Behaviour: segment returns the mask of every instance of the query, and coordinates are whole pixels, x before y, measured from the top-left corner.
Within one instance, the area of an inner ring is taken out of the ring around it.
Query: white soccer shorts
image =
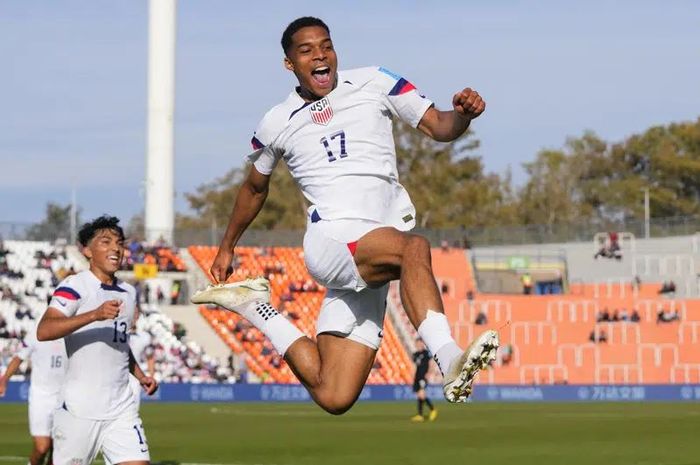
[[[382,330],[389,284],[377,289],[368,288],[361,276],[353,258],[354,247],[359,239],[372,230],[388,226],[383,224],[364,220],[353,220],[313,221],[311,213],[304,239],[304,257],[308,271],[315,280],[327,288],[327,294],[324,299],[317,323],[317,334],[326,333],[340,335],[378,350],[383,334]]]
[[[60,406],[60,398],[59,394],[50,395],[37,393],[29,396],[28,406],[29,428],[31,437],[50,437],[52,429],[54,413]]]
[[[95,420],[75,417],[63,407],[55,412],[53,431],[53,464],[58,465],[90,465],[100,450],[107,461],[112,464],[117,464],[130,461],[150,461],[150,457],[148,445],[142,422],[138,414],[130,412],[116,419],[110,420]]]

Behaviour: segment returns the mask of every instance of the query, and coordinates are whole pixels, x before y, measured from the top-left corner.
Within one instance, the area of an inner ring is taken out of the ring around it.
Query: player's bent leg
[[[298,339],[289,349],[285,357],[291,369],[307,389],[316,403],[327,412],[336,415],[343,414],[351,408],[358,398],[373,366],[376,350],[346,337],[325,333],[318,335],[316,345],[308,338]]]
[[[150,455],[148,443],[141,419],[138,415],[128,414],[111,421],[106,424],[102,433],[102,451],[103,455],[108,462],[115,465],[121,464],[142,465],[147,465],[150,461]]]
[[[78,464],[85,465],[91,464],[98,452],[100,428],[100,422],[76,417],[63,408],[56,410],[54,414],[52,434],[53,442],[53,465],[74,465]]]
[[[471,394],[471,387],[474,379],[479,371],[487,366],[488,362],[495,356],[495,350],[498,346],[498,338],[496,332],[487,332],[478,337],[466,351],[462,351],[453,339],[448,321],[445,316],[441,298],[432,270],[430,244],[425,238],[386,227],[370,231],[358,241],[354,257],[360,275],[369,285],[376,285],[387,279],[400,279],[400,290],[403,306],[410,320],[434,357],[444,377],[443,391],[447,400],[451,402],[464,402]]]
[[[33,449],[31,453],[29,461],[31,465],[39,465],[45,463],[46,458],[49,454],[51,450],[52,441],[50,436],[33,436]]]
[[[370,287],[376,287],[398,278],[401,283],[401,297],[406,313],[416,329],[425,318],[428,310],[443,313],[442,301],[432,270],[430,244],[424,237],[399,231],[394,228],[384,227],[370,231],[358,241],[354,257],[360,275]]]

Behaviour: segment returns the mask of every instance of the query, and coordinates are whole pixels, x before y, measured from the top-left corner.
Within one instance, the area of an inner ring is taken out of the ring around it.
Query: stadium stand
[[[700,350],[692,344],[697,341],[700,324],[700,300],[659,293],[662,283],[648,281],[648,276],[662,278],[669,269],[657,269],[657,274],[645,274],[645,281],[639,284],[631,273],[639,270],[630,265],[640,256],[625,246],[633,242],[627,241],[622,244],[622,260],[613,262],[614,268],[595,265],[590,245],[586,247],[587,260],[580,256],[580,245],[563,244],[555,246],[564,249],[569,257],[569,276],[594,277],[589,284],[578,278],[570,287],[570,293],[554,295],[477,294],[473,300],[444,298],[446,313],[452,323],[458,342],[463,345],[484,328],[499,329],[502,344],[497,361],[492,369],[481,375],[480,383],[544,384],[571,383],[618,384],[623,383],[690,383],[700,381]],[[671,262],[679,249],[685,250],[682,262],[687,265],[674,268],[680,281],[689,282],[696,278],[695,271],[696,256],[692,255],[689,238],[668,238],[649,242],[636,240],[636,250],[648,250],[652,247],[668,252],[664,256]],[[434,249],[435,272],[438,281],[460,281],[473,274]],[[502,248],[499,252],[518,256],[543,254],[540,247],[528,249],[521,246],[516,248]],[[686,286],[681,294],[693,294],[693,286]],[[627,266],[625,277],[618,274],[621,266]]]
[[[0,302],[0,371],[1,373],[22,345],[22,338],[35,324],[46,308],[49,299],[58,282],[70,274],[85,268],[86,262],[69,247],[36,241],[9,241],[0,241],[0,288],[2,295]],[[156,376],[159,380],[174,382],[235,382],[233,371],[206,354],[196,342],[189,340],[177,323],[160,312],[160,307],[155,297],[148,303],[144,302],[142,293],[142,316],[138,321],[139,328],[151,335],[153,352],[156,362]],[[173,249],[161,249],[162,257],[168,257],[169,263],[182,263]],[[16,379],[23,379],[29,367],[23,362]]]
[[[319,313],[325,290],[314,283],[305,268],[302,249],[283,247],[241,247],[236,249],[237,262],[229,281],[235,281],[256,276],[266,276],[272,284],[272,304],[292,319],[301,330],[311,337],[315,334],[315,322]],[[201,307],[200,312],[235,353],[244,351],[248,354],[247,363],[251,372],[264,382],[292,383],[297,381],[288,366],[264,341],[264,337],[257,330],[246,325],[237,315],[221,309]],[[371,384],[394,383],[407,383],[412,379],[413,366],[393,327],[391,321],[387,319],[384,332],[384,340],[377,356],[377,361],[367,381]],[[188,250],[203,270],[207,274],[218,248],[206,246],[191,246]]]

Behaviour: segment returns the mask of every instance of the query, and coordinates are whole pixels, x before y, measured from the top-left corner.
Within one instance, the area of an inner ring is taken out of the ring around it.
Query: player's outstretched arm
[[[466,131],[469,126],[471,121],[479,116],[485,109],[485,102],[477,92],[469,88],[467,88],[453,95],[453,111],[441,111],[434,108],[427,110],[418,125],[418,129],[433,139],[440,142],[450,142],[458,138]]]
[[[116,300],[110,300],[105,302],[97,308],[91,311],[69,317],[59,310],[55,308],[49,307],[43,316],[37,327],[37,340],[42,341],[60,339],[82,327],[95,321],[98,321],[116,318],[119,314],[119,307],[122,301]]]
[[[141,385],[145,391],[149,396],[154,394],[158,388],[158,383],[153,377],[145,375],[135,358],[131,350],[129,350],[129,371],[134,375]]]
[[[4,374],[0,378],[0,397],[4,397],[6,392],[7,384],[9,380],[16,372],[21,364],[22,360],[18,357],[14,356],[10,362]]]
[[[270,175],[264,175],[252,166],[237,195],[230,217],[227,228],[212,266],[210,272],[215,282],[225,282],[232,271],[231,266],[233,258],[233,250],[242,234],[259,213],[267,197],[269,191]]]

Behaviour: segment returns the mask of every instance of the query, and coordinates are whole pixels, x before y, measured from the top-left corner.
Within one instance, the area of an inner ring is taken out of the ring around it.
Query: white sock
[[[463,351],[456,343],[453,339],[447,318],[444,314],[430,310],[428,310],[426,317],[417,330],[420,337],[426,345],[429,351],[433,356],[443,376],[449,368],[454,359],[462,355]]]
[[[268,338],[278,353],[284,356],[287,350],[293,342],[306,335],[302,332],[268,303],[254,302],[243,311],[243,315],[258,329]]]

